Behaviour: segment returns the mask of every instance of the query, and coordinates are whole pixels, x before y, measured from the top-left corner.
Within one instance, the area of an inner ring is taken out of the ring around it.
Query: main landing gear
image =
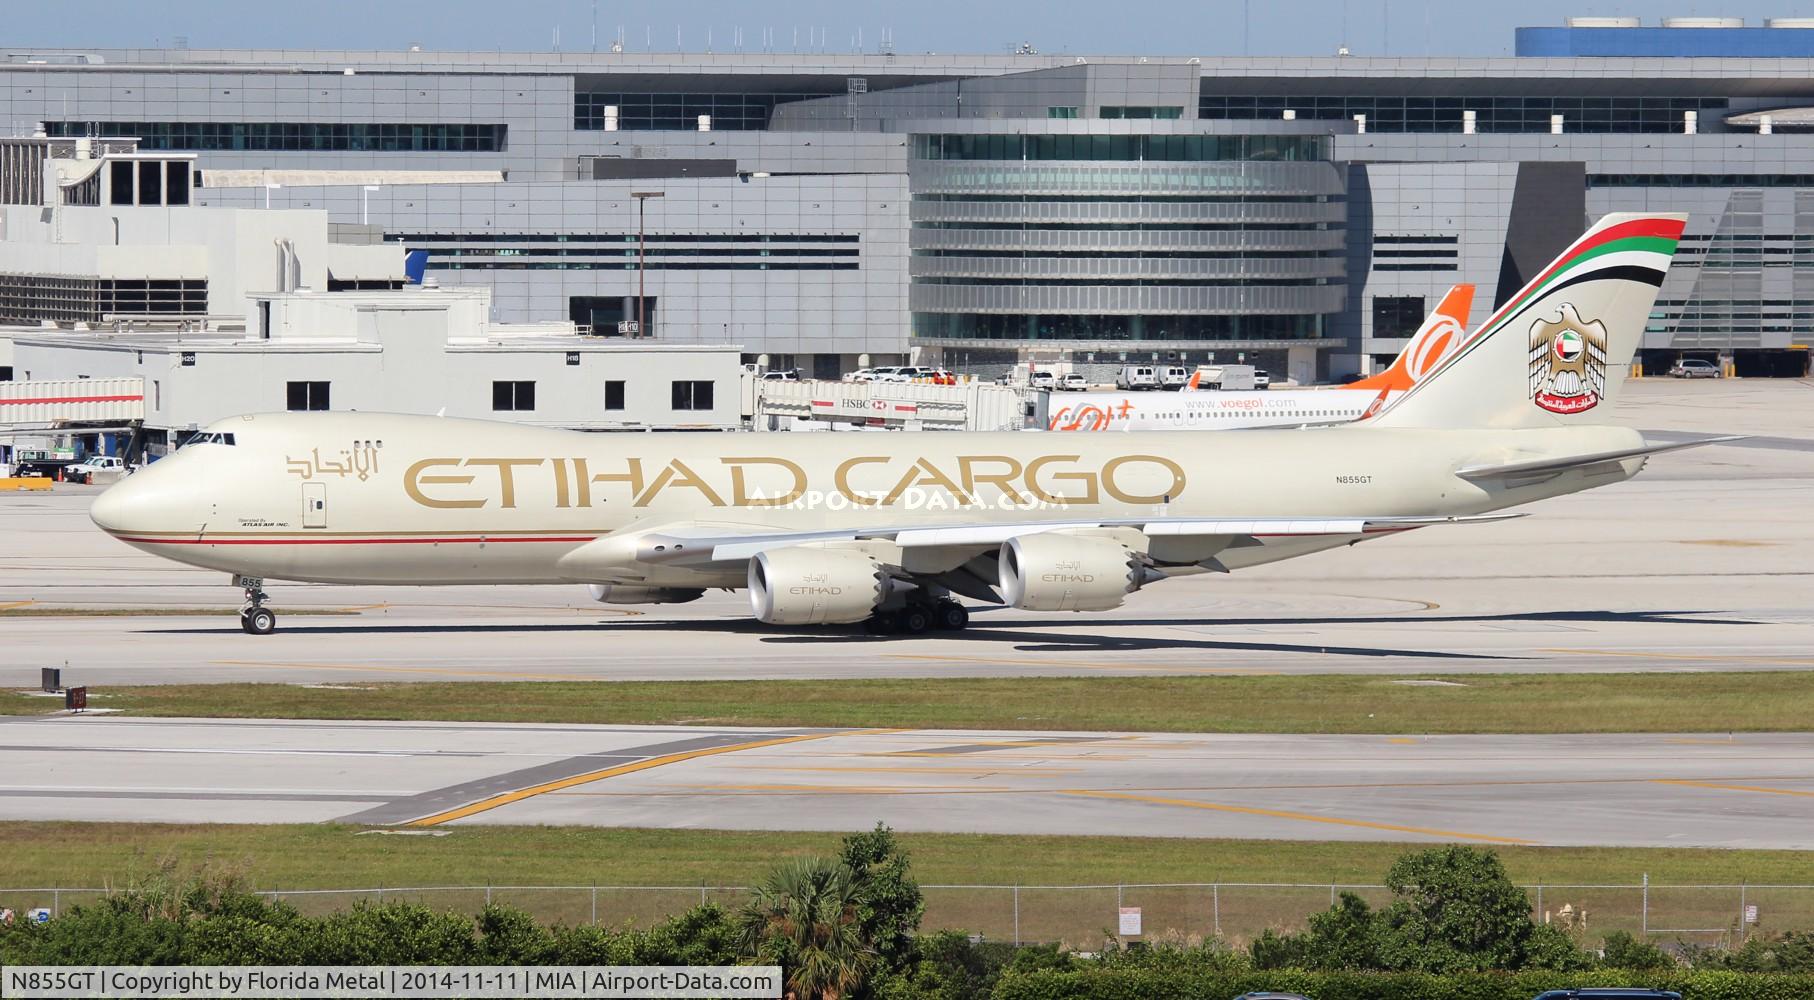
[[[243,631],[255,635],[269,635],[275,631],[277,618],[274,613],[262,604],[269,597],[262,589],[262,578],[235,577],[234,582],[243,588],[245,599],[239,613],[240,624]]]
[[[968,625],[969,613],[963,604],[947,597],[932,601],[911,601],[899,608],[877,611],[865,624],[865,628],[870,634],[881,635],[903,634],[916,635],[935,630],[944,631],[960,631]]]

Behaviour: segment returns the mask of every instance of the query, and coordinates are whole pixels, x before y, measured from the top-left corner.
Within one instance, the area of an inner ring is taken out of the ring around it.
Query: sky
[[[321,0],[14,0],[6,5],[5,44],[17,47],[174,47],[306,48],[551,51],[586,52],[593,46],[594,8],[599,51],[607,49],[620,30],[628,51],[698,51],[736,51],[739,30],[744,52],[777,51],[857,51],[875,52],[888,39],[898,53],[1001,53],[1027,42],[1040,52],[1109,55],[1327,55],[1345,44],[1355,55],[1510,55],[1516,26],[1560,26],[1566,15],[1637,15],[1651,24],[1664,15],[1741,16],[1756,25],[1766,16],[1814,16],[1814,0],[1642,3],[1585,0],[1484,3],[1474,0],[942,0],[888,3],[841,0]]]

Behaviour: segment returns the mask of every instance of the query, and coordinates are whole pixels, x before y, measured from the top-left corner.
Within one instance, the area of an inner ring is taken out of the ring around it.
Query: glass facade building
[[[973,358],[1009,351],[1061,348],[1080,361],[1156,356],[1181,362],[1207,359],[1219,350],[1279,351],[1319,342],[1345,297],[1344,171],[1330,160],[1330,137],[1305,128],[1301,134],[1041,134],[921,133],[910,137],[912,331],[915,341]]]

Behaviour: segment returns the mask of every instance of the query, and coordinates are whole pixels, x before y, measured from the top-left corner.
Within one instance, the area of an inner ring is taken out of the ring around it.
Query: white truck
[[[122,477],[131,470],[122,458],[115,456],[91,456],[85,460],[65,467],[64,474],[66,481],[81,483],[93,482],[97,473],[105,476]]]
[[[1197,388],[1202,390],[1251,391],[1256,389],[1256,370],[1254,366],[1242,364],[1225,364],[1223,365],[1199,365],[1196,370],[1197,380]]]

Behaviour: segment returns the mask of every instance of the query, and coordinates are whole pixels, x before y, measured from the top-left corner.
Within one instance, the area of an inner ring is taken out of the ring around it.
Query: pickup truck
[[[122,458],[115,456],[92,456],[84,461],[64,467],[64,477],[67,482],[86,483],[90,482],[94,474],[102,472],[125,474],[130,470]]]

